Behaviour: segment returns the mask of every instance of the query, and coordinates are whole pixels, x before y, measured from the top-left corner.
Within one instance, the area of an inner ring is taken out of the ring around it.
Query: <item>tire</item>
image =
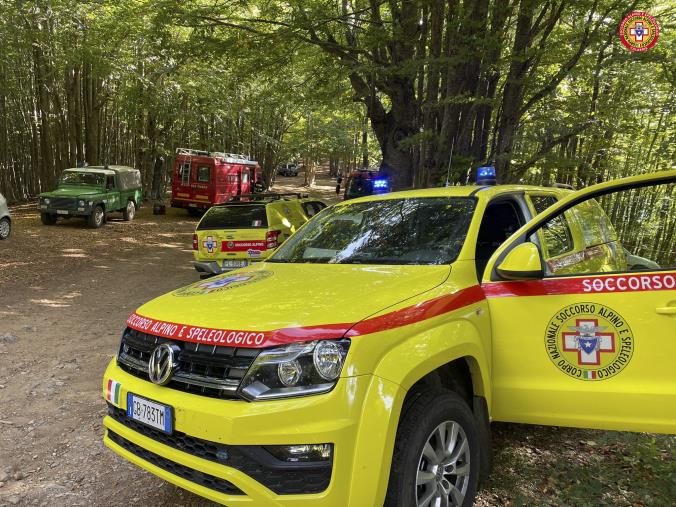
[[[4,217],[0,220],[0,240],[4,240],[8,239],[11,233],[11,223],[9,219],[10,218]]]
[[[136,206],[134,202],[135,201],[129,200],[126,206],[123,211],[123,217],[125,221],[131,221],[135,218],[136,210]]]
[[[189,216],[196,218],[200,218],[204,213],[205,212],[200,209],[196,208],[188,208],[188,212]]]
[[[472,507],[476,494],[480,473],[480,443],[473,414],[465,401],[455,393],[437,387],[422,394],[407,407],[398,428],[392,462],[385,507],[431,507],[436,505],[452,507]],[[449,444],[455,431],[456,438],[453,444]],[[442,434],[447,444],[443,445]]]
[[[105,212],[102,206],[96,205],[90,216],[89,216],[87,220],[87,225],[91,228],[97,229],[101,227],[105,222]]]
[[[41,220],[44,225],[55,225],[57,221],[57,217],[55,214],[47,213],[41,213]]]

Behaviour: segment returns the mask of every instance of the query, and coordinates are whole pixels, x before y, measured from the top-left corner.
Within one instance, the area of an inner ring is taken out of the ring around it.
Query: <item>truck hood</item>
[[[264,263],[189,285],[153,300],[139,308],[128,320],[129,326],[140,331],[164,337],[215,345],[229,345],[255,347],[320,338],[336,338],[342,336],[356,323],[391,306],[429,290],[443,283],[450,274],[450,266],[399,266],[299,264]]]
[[[45,192],[38,195],[41,197],[83,197],[91,195],[99,195],[106,192],[103,190],[98,188],[86,187],[69,186],[58,188],[50,192]]]

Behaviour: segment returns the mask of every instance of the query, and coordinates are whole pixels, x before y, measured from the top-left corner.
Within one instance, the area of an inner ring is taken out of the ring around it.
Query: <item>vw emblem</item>
[[[177,365],[176,357],[180,349],[176,346],[165,343],[156,347],[152,353],[148,365],[148,372],[150,380],[154,383],[160,385],[165,385],[169,383]]]

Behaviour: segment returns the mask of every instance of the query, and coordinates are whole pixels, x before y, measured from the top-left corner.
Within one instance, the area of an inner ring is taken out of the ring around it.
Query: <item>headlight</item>
[[[50,199],[48,198],[46,198],[43,200],[44,204],[49,205],[50,203]]]
[[[85,202],[84,200],[80,200],[79,202],[78,200],[78,205],[79,207],[83,207],[85,206]]]
[[[250,400],[264,400],[324,393],[330,391],[335,385],[341,373],[350,344],[348,339],[342,340],[329,340],[295,343],[262,351],[251,366],[240,386],[241,395]]]

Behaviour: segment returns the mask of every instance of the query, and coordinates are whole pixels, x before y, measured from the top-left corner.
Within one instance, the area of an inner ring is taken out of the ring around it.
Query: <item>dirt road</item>
[[[154,217],[146,207],[132,224],[115,217],[101,230],[84,229],[78,219],[51,227],[42,226],[33,205],[13,207],[14,231],[12,238],[0,244],[0,490],[0,505],[98,506],[159,505],[201,506],[210,504],[131,465],[104,448],[101,439],[105,404],[100,395],[102,373],[116,350],[125,319],[139,304],[198,278],[191,265],[191,234],[196,222],[181,211],[169,210],[166,217]],[[676,498],[673,476],[673,439],[634,435],[506,425],[496,426],[497,461],[493,479],[482,493],[480,505],[498,505],[528,503],[582,505],[582,498],[597,498],[590,504],[627,505],[667,505],[670,490]],[[317,192],[325,197],[333,195],[332,182],[320,180]],[[283,191],[292,189],[302,178],[284,179]]]

